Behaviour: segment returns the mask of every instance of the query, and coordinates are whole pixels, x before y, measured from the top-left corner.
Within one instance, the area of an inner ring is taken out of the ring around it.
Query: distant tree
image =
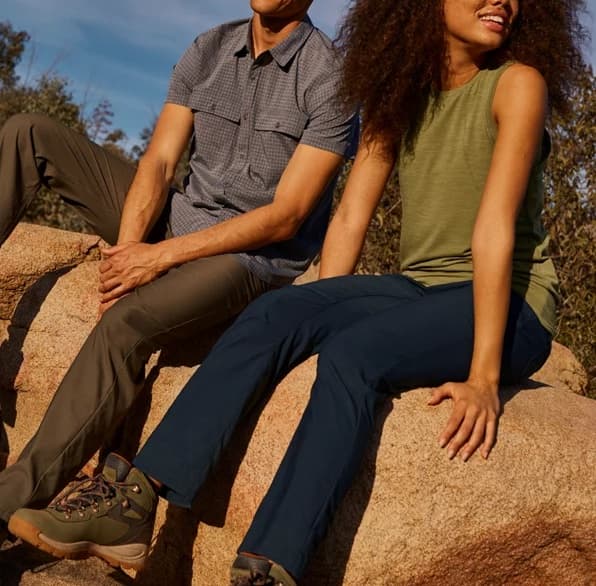
[[[595,77],[590,67],[586,65],[579,74],[569,114],[565,118],[555,113],[550,124],[553,148],[547,171],[545,222],[551,236],[551,250],[560,280],[561,300],[559,311],[560,316],[558,340],[572,349],[588,371],[589,378],[588,393],[596,399],[596,194],[595,190],[596,168],[596,106]]]
[[[83,133],[86,126],[81,118],[80,106],[73,102],[73,97],[68,88],[68,80],[57,76],[42,75],[34,85],[26,85],[16,84],[12,86],[6,86],[0,89],[0,125],[4,124],[8,118],[17,113],[32,113],[37,112],[44,113],[67,126]]]
[[[157,119],[158,118],[154,117],[150,124],[142,129],[139,138],[140,140],[138,144],[134,145],[131,149],[131,155],[134,161],[138,163],[138,162],[145,153],[148,147],[156,125]]]
[[[113,117],[114,115],[111,103],[106,99],[102,99],[93,109],[90,115],[86,121],[86,129],[88,137],[95,142],[100,142],[108,136],[113,122]]]
[[[13,115],[19,113],[44,113],[68,127],[87,135],[121,157],[130,160],[127,153],[119,144],[127,137],[121,129],[112,129],[113,112],[109,100],[103,100],[94,108],[88,118],[84,117],[80,105],[75,102],[67,79],[52,73],[45,73],[31,83],[22,83],[16,74],[16,68],[22,57],[30,37],[25,31],[15,31],[9,22],[2,22],[0,26],[0,127]],[[86,224],[74,210],[68,206],[55,194],[42,187],[38,196],[28,209],[24,219],[46,225],[78,231],[88,231]]]
[[[29,35],[24,31],[15,31],[9,22],[0,22],[0,88],[8,86],[11,87],[16,83],[18,79],[15,73],[16,68],[22,57],[26,44],[29,39]]]

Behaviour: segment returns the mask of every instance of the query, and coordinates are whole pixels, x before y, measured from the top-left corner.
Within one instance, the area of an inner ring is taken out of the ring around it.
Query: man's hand
[[[439,439],[440,448],[448,447],[448,458],[453,458],[461,451],[461,459],[465,461],[480,447],[480,453],[486,460],[495,442],[500,406],[497,386],[469,381],[461,383],[455,383],[449,382],[434,389],[428,404],[437,405],[448,397],[454,401],[452,412],[447,424]]]
[[[169,267],[163,262],[158,245],[131,242],[117,245],[102,250],[103,261],[99,264],[100,278],[99,292],[101,293],[100,306],[101,313],[110,306],[106,304],[116,300],[140,286],[150,282],[166,271]]]
[[[97,321],[99,321],[105,312],[113,305],[122,298],[120,297],[119,297],[106,302],[100,302],[98,309],[97,317]],[[123,297],[126,295],[122,296]]]

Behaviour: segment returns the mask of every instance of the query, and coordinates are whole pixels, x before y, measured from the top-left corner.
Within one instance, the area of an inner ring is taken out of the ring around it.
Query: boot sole
[[[98,557],[113,567],[138,571],[143,567],[147,556],[148,546],[144,544],[133,544],[114,546],[103,546],[90,542],[65,543],[53,540],[44,535],[36,526],[14,516],[10,519],[8,527],[10,532],[35,547],[58,558],[67,559],[85,559],[91,556]]]

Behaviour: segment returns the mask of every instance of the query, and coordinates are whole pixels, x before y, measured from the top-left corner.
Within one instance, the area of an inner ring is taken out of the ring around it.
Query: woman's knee
[[[323,376],[331,376],[351,393],[364,394],[376,394],[381,376],[375,372],[373,362],[367,359],[365,342],[340,334],[325,344],[321,348],[318,359],[318,372]]]
[[[299,296],[298,287],[292,286],[288,286],[265,293],[250,303],[241,315],[241,320],[255,319],[267,324],[274,324],[284,323],[290,320],[293,315],[300,309],[296,302]]]

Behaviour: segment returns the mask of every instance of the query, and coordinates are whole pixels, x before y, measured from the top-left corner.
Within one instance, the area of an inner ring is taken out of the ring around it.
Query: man
[[[329,40],[308,19],[307,12],[312,0],[251,0],[253,19],[225,24],[199,36],[175,66],[165,106],[159,117],[151,143],[136,172],[81,136],[38,115],[19,115],[8,121],[0,134],[0,243],[5,240],[42,183],[74,205],[106,241],[117,244],[107,249],[100,267],[101,318],[62,382],[38,430],[16,463],[0,474],[0,519],[6,521],[20,506],[45,505],[75,475],[131,406],[142,384],[145,362],[156,349],[200,336],[205,329],[226,322],[259,294],[287,283],[306,268],[320,247],[327,222],[334,180],[350,140],[355,120],[336,104],[337,68]],[[190,169],[182,194],[168,190],[174,169],[192,134]]]

